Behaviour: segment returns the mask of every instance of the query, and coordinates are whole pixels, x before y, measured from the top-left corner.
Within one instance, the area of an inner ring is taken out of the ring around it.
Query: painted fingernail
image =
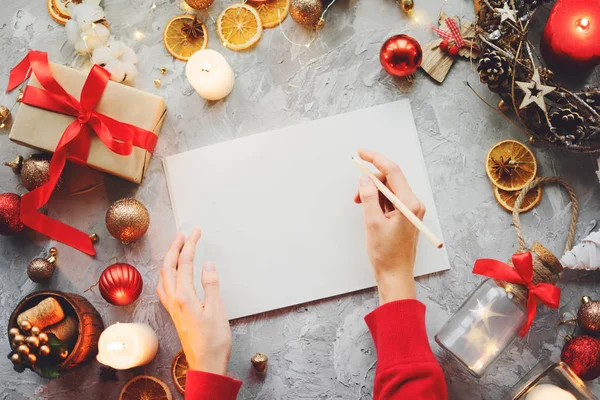
[[[205,270],[208,272],[214,272],[216,269],[216,267],[214,263],[212,262],[207,262],[205,265]]]
[[[364,175],[360,177],[360,185],[363,186],[367,186],[369,184],[370,180],[371,179],[367,176],[364,176]]]

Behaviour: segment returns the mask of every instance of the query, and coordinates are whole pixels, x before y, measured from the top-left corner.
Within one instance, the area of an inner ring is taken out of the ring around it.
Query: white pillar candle
[[[201,97],[207,100],[219,100],[227,96],[233,89],[235,77],[233,71],[223,56],[214,50],[206,49],[195,52],[188,61],[186,67],[186,75],[188,80]]]
[[[527,395],[526,400],[576,400],[576,397],[574,395],[559,387],[551,384],[539,384],[532,389]]]
[[[158,350],[158,338],[156,334],[149,325],[142,323],[117,323],[110,326],[102,332],[99,341],[99,352],[96,359],[103,364],[118,370],[122,370],[144,365],[150,363],[154,358]]]

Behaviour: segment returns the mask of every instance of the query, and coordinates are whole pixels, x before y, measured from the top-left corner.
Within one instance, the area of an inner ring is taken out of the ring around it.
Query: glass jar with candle
[[[493,279],[487,279],[475,290],[435,336],[436,342],[453,356],[476,377],[481,377],[486,370],[514,340],[527,320],[527,288],[523,286]],[[530,250],[534,259],[534,282],[555,283],[557,274],[563,269],[557,258],[537,242],[532,245]]]
[[[513,400],[598,400],[588,388],[587,388],[582,380],[563,362],[553,363],[546,362],[538,364],[515,385],[510,392],[509,398]]]

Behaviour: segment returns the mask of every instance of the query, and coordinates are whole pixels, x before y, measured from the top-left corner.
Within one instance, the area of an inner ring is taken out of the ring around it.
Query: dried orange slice
[[[171,369],[171,374],[176,388],[181,394],[185,394],[186,378],[187,372],[189,368],[189,365],[182,349],[174,358],[172,362]]]
[[[506,210],[513,213],[515,203],[521,191],[506,191],[494,186],[494,195],[498,203]],[[539,204],[543,195],[542,187],[538,185],[527,193],[519,210],[522,213],[529,211]]]
[[[67,23],[66,22],[71,18],[62,16],[59,12],[55,7],[53,1],[55,0],[47,0],[47,9],[49,13],[53,20],[54,20],[60,24],[64,25]]]
[[[163,42],[168,52],[175,58],[186,62],[194,53],[207,47],[208,41],[208,33],[205,24],[192,15],[181,15],[173,18],[167,22],[163,32]]]
[[[246,4],[238,3],[228,7],[219,15],[216,25],[218,34],[223,45],[232,50],[239,51],[248,49],[257,43],[261,37],[263,28],[260,16],[255,8]]]
[[[489,151],[486,158],[486,171],[489,178],[496,187],[508,191],[515,191],[521,189],[535,178],[537,171],[537,162],[531,150],[521,143],[514,140],[505,140],[495,144]]]
[[[60,16],[66,19],[70,19],[70,12],[67,7],[67,6],[70,2],[70,0],[52,0],[52,4],[54,8]]]
[[[285,20],[289,13],[290,0],[274,0],[257,2],[256,0],[249,0],[249,4],[255,7],[261,19],[263,28],[270,29],[278,26]]]
[[[123,388],[119,396],[119,400],[172,400],[173,398],[170,390],[164,382],[152,376],[142,375],[141,376],[137,376],[128,381]]]

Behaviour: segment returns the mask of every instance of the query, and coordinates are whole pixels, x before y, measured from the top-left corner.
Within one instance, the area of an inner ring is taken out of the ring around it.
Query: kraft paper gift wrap
[[[143,128],[158,135],[166,114],[166,105],[163,98],[110,80],[95,110],[116,120]],[[9,138],[16,143],[43,151],[53,152],[68,125],[76,118],[27,105],[21,104],[15,119]],[[92,134],[91,145],[87,162],[88,166],[114,175],[135,183],[141,183],[147,166],[151,157],[151,153],[134,145],[132,153],[128,156],[122,156],[114,153],[101,142],[96,135]],[[54,77],[67,92],[79,100],[83,86],[87,77],[87,73],[50,62],[51,71]],[[34,73],[28,84],[35,87],[42,88]]]

